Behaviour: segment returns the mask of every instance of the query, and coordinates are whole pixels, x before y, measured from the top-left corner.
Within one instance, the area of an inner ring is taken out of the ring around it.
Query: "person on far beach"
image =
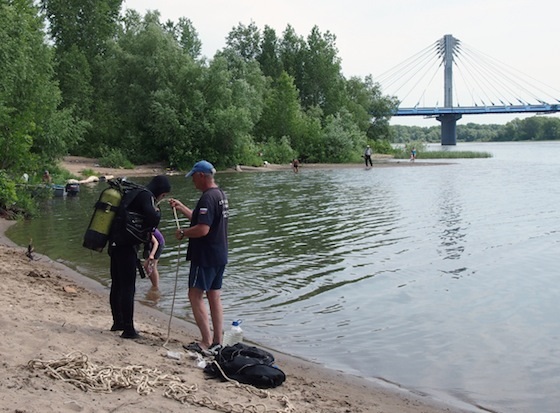
[[[42,176],[42,181],[45,183],[50,184],[52,182],[52,178],[48,170],[45,170]]]
[[[372,153],[373,153],[371,148],[370,145],[367,145],[367,146],[364,153],[365,164],[366,168],[373,166],[372,163]]]

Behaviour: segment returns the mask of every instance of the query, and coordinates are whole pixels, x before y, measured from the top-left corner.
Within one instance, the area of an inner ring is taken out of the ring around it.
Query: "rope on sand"
[[[180,378],[164,374],[156,369],[151,369],[137,365],[122,367],[109,366],[105,367],[95,365],[89,361],[87,356],[80,352],[73,352],[60,359],[46,361],[35,359],[29,361],[27,366],[33,369],[43,369],[50,377],[67,382],[83,390],[104,393],[110,393],[116,389],[136,388],[137,394],[146,395],[153,391],[155,387],[174,382],[181,382]]]
[[[33,359],[28,362],[28,368],[33,369],[43,369],[48,376],[71,384],[84,391],[91,391],[101,393],[110,393],[114,390],[135,388],[138,394],[147,395],[154,391],[156,387],[165,387],[164,396],[181,402],[204,407],[217,411],[232,413],[291,413],[296,411],[290,404],[286,396],[271,395],[268,391],[258,389],[232,381],[236,388],[243,388],[263,399],[267,398],[280,404],[283,408],[270,408],[263,403],[253,404],[245,404],[225,402],[217,402],[207,396],[197,397],[198,388],[196,384],[188,385],[179,377],[166,374],[156,369],[152,369],[137,365],[124,367],[100,366],[91,363],[86,355],[80,352],[73,352],[58,360],[45,360]]]

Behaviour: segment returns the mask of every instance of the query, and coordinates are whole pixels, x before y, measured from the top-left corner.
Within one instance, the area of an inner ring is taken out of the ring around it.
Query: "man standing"
[[[366,168],[370,167],[372,167],[372,157],[371,159],[372,154],[372,150],[370,147],[370,145],[367,145],[364,155],[365,160],[365,164]]]
[[[110,303],[113,319],[112,331],[122,331],[121,337],[128,339],[141,338],[134,326],[133,318],[136,274],[138,259],[138,249],[141,242],[128,237],[126,233],[126,228],[120,228],[111,233],[109,239],[110,270],[111,278]],[[154,177],[144,189],[138,190],[128,206],[128,210],[142,218],[142,226],[148,234],[159,225],[160,213],[154,203],[161,200],[172,189],[167,177],[163,175]]]
[[[175,237],[179,240],[189,238],[187,257],[190,262],[188,289],[188,296],[196,323],[201,333],[201,340],[184,346],[188,350],[194,351],[204,354],[209,354],[217,350],[222,343],[223,311],[221,300],[221,289],[225,267],[228,261],[228,204],[227,197],[214,181],[215,170],[212,164],[203,160],[196,163],[186,177],[192,177],[193,185],[203,193],[193,211],[175,198],[170,200],[170,205],[178,210],[190,220],[190,227],[177,229]],[[207,309],[204,300],[204,293],[208,301],[212,326],[211,330]]]

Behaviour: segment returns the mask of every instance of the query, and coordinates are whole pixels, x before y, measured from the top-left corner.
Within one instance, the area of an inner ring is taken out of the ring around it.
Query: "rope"
[[[228,381],[235,383],[235,388],[243,388],[250,393],[254,394],[263,399],[267,398],[280,404],[281,408],[269,408],[265,403],[247,404],[224,402],[217,402],[208,396],[197,397],[198,388],[196,384],[188,385],[179,377],[166,374],[157,369],[152,369],[137,365],[125,367],[99,366],[89,362],[88,357],[80,352],[73,352],[60,359],[47,361],[35,359],[29,361],[27,366],[31,369],[43,369],[48,376],[71,384],[83,391],[89,391],[101,393],[110,393],[114,390],[135,388],[138,394],[147,395],[152,392],[158,387],[164,387],[164,396],[178,401],[183,404],[187,403],[208,408],[216,411],[232,413],[291,413],[295,412],[287,397],[282,395],[272,395],[267,391],[240,384],[232,380]]]
[[[168,325],[167,334],[167,338],[162,346],[167,349],[170,350],[167,346],[170,338],[171,323],[172,321],[176,296],[178,281],[180,257],[181,246],[180,242],[177,246],[177,261],[175,278],[175,282],[172,301],[170,315]],[[173,211],[177,229],[180,229],[180,226],[176,209],[177,208],[173,207]]]
[[[295,409],[291,404],[287,396],[281,395],[272,395],[269,391],[251,386],[250,385],[242,384],[235,380],[228,377],[221,367],[215,359],[211,362],[218,368],[225,380],[233,384],[233,387],[240,388],[244,388],[248,392],[253,394],[261,398],[268,398],[276,400],[282,405],[284,406],[283,412],[287,413],[296,411]]]
[[[171,382],[181,382],[179,378],[167,375],[156,369],[149,369],[142,366],[135,365],[124,367],[101,367],[89,362],[88,357],[80,352],[73,352],[58,360],[46,361],[35,359],[29,361],[27,366],[33,369],[43,369],[50,377],[67,382],[83,390],[104,393],[111,393],[114,389],[125,388],[135,388],[138,394],[147,396],[156,386]]]

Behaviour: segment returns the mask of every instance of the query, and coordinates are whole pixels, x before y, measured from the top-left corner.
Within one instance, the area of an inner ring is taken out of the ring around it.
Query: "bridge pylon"
[[[436,117],[436,121],[437,120],[441,122],[441,145],[456,145],[456,121],[462,118],[462,114],[443,114]]]
[[[453,76],[452,72],[453,66],[453,56],[460,43],[458,39],[447,33],[440,41],[438,47],[439,53],[442,57],[444,62],[444,108],[453,108]],[[441,122],[441,145],[456,145],[456,123],[462,116],[460,115],[451,114],[447,115],[439,115],[436,119]]]

